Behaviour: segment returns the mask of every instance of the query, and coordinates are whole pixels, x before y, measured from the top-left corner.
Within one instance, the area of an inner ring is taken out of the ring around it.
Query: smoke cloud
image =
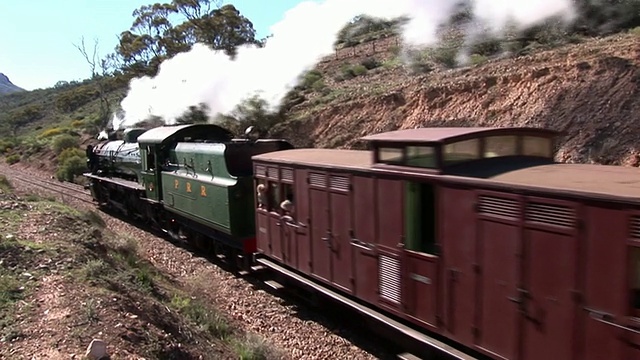
[[[151,116],[160,116],[170,125],[192,105],[206,103],[211,111],[210,116],[229,113],[246,98],[258,94],[275,109],[284,96],[297,82],[301,74],[310,69],[323,57],[334,53],[333,44],[340,30],[354,17],[361,14],[388,19],[406,15],[410,20],[402,29],[403,43],[408,46],[428,46],[437,43],[437,27],[447,21],[456,8],[456,0],[397,0],[393,2],[386,0],[326,0],[303,2],[284,14],[282,20],[271,28],[272,38],[268,39],[265,47],[244,46],[238,49],[236,59],[232,60],[222,52],[214,51],[202,44],[196,44],[191,51],[179,54],[163,62],[156,77],[144,77],[131,80],[128,96],[120,103],[125,115],[114,116],[113,123],[114,129],[130,126]],[[528,26],[552,16],[562,15],[569,21],[573,15],[572,0],[534,0],[525,2],[509,0],[470,0],[476,17],[498,34],[508,21],[524,26]]]

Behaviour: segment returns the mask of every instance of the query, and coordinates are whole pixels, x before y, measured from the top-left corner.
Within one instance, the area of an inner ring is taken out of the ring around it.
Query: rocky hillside
[[[287,109],[277,117],[261,120],[272,136],[289,138],[298,146],[356,148],[360,146],[358,139],[365,135],[403,128],[435,126],[539,126],[563,131],[564,135],[560,142],[557,159],[566,162],[587,162],[639,166],[640,148],[636,144],[640,134],[635,125],[640,103],[638,95],[640,80],[640,28],[601,38],[574,38],[559,46],[528,46],[519,50],[519,55],[494,58],[472,55],[470,66],[454,68],[439,49],[418,51],[407,54],[400,51],[399,40],[390,36],[344,48],[320,61],[314,70],[306,74],[302,83],[289,99]],[[0,136],[0,153],[9,163],[22,162],[56,174],[59,178],[70,179],[84,170],[84,147],[99,130],[101,101],[95,83],[87,81],[62,87],[8,95],[0,98],[0,134],[13,132],[17,137]],[[126,77],[110,78],[105,84],[110,104],[117,104],[126,94]],[[62,149],[69,146],[75,148],[65,152],[65,162],[56,160]],[[224,124],[244,129],[246,124],[232,121]],[[411,57],[415,62],[404,62]]]
[[[13,84],[5,74],[1,73],[0,74],[0,95],[12,93],[25,91],[25,90]]]
[[[345,60],[329,58],[319,66],[331,90],[322,94],[310,93],[306,100],[292,109],[292,119],[280,131],[281,136],[298,139],[298,144],[306,146],[351,148],[358,146],[358,138],[365,135],[404,128],[432,126],[529,126],[553,128],[565,133],[560,145],[558,160],[569,162],[594,162],[616,164],[637,164],[639,130],[636,126],[640,109],[640,37],[633,34],[620,34],[513,58],[493,60],[478,65],[452,70],[429,69],[418,74],[396,60],[389,50],[376,53],[365,48],[346,60],[353,66],[372,59],[384,65],[347,80],[336,82],[332,76]]]

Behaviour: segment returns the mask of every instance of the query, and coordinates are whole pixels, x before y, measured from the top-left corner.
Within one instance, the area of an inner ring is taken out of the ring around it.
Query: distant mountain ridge
[[[1,73],[0,74],[0,95],[12,93],[16,92],[27,91],[13,84],[5,74]]]

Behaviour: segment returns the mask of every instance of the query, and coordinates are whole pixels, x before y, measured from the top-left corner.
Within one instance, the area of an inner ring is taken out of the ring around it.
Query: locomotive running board
[[[381,313],[356,302],[306,278],[264,258],[259,258],[255,261],[263,265],[311,288],[341,303],[386,325],[408,337],[425,345],[437,350],[454,359],[459,360],[477,360],[476,358],[460,351],[442,342],[416,331]]]

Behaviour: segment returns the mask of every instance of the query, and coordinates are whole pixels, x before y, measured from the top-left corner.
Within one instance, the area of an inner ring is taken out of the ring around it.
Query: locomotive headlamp
[[[250,140],[255,141],[259,138],[259,134],[256,130],[254,126],[250,126],[246,128],[244,134],[246,139]]]

